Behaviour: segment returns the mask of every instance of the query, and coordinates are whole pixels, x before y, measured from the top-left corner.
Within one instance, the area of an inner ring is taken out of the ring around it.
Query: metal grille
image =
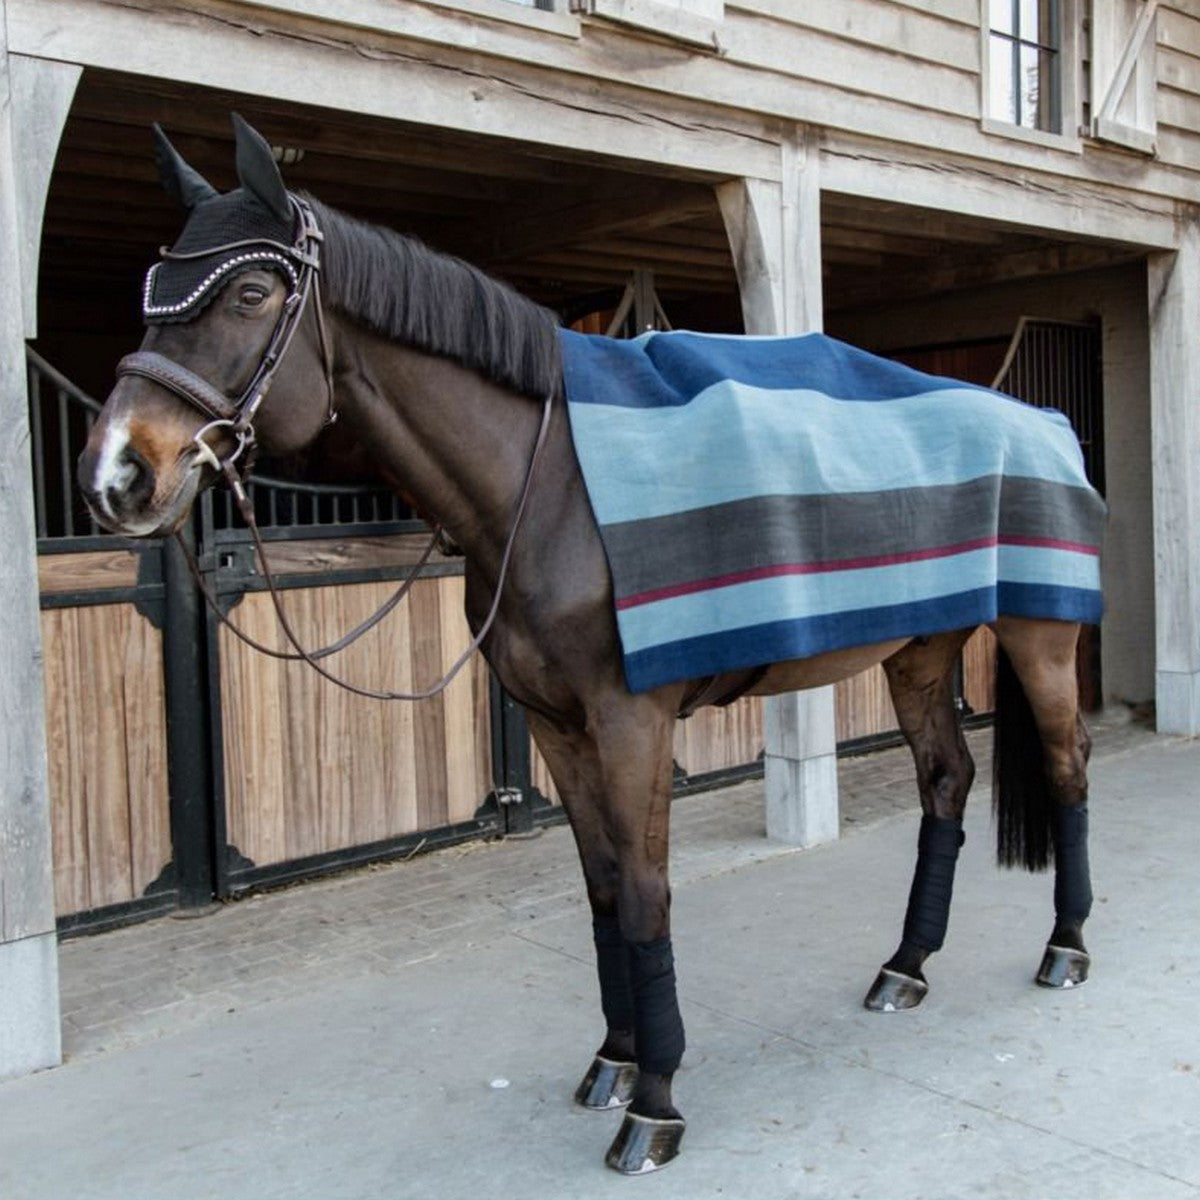
[[[413,521],[411,509],[395,494],[385,489],[322,484],[318,485],[254,475],[246,486],[258,523],[265,536],[317,535],[333,532],[348,535],[352,533],[379,534],[396,531]],[[225,487],[210,492],[212,507],[212,527],[217,530],[242,530],[246,528],[232,496]]]
[[[1103,410],[1101,352],[1101,335],[1098,323],[1077,324],[1022,318],[994,385],[998,389],[1036,406],[1058,409],[1069,418],[1080,442],[1088,478],[1098,491],[1104,492]]]
[[[104,532],[90,516],[75,486],[74,464],[84,446],[101,406],[57,371],[32,349],[27,349],[27,372],[36,533],[39,540],[98,536]]]
[[[32,350],[27,348],[27,370],[36,531],[40,541],[108,536],[86,510],[75,484],[75,466],[102,406]],[[318,536],[324,533],[381,535],[411,526],[413,512],[398,496],[383,488],[306,484],[258,475],[247,486],[264,536]],[[246,528],[227,489],[210,490],[213,530],[241,530]]]

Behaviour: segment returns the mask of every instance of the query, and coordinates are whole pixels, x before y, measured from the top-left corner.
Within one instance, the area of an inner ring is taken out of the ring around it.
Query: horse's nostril
[[[135,504],[140,504],[149,499],[154,489],[155,478],[153,469],[148,461],[132,446],[127,446],[123,452],[121,465],[123,469],[122,490],[127,500]]]

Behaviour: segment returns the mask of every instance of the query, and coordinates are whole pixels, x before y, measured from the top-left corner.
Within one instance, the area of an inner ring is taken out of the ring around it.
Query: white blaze
[[[115,494],[121,494],[129,488],[137,474],[137,468],[125,453],[129,443],[129,417],[121,416],[108,421],[104,438],[97,455],[92,487],[105,516],[116,521],[116,515],[112,510],[109,499],[110,490]]]

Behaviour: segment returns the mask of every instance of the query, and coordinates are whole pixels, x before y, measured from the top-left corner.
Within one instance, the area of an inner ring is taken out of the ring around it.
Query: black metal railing
[[[31,349],[27,348],[27,372],[36,534],[39,540],[99,536],[104,533],[83,504],[76,487],[74,465],[86,442],[101,406]]]
[[[36,531],[40,542],[107,536],[83,504],[75,482],[75,462],[81,453],[102,406],[32,349],[27,347],[27,370]],[[270,538],[369,535],[381,535],[414,528],[414,516],[408,504],[383,486],[348,486],[306,483],[264,475],[254,475],[247,487],[263,535]],[[224,488],[211,492],[211,530],[240,531],[246,528],[232,496]]]
[[[1099,323],[1078,323],[1028,318],[1021,318],[994,386],[1035,406],[1056,408],[1064,413],[1071,422],[1080,443],[1088,478],[1099,491],[1104,491],[1102,350]]]

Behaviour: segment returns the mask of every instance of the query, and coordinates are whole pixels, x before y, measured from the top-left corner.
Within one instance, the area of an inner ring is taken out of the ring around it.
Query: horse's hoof
[[[604,1110],[623,1108],[630,1103],[638,1078],[637,1064],[633,1062],[614,1061],[597,1055],[575,1093],[576,1102],[587,1109]]]
[[[880,971],[874,983],[864,1000],[864,1007],[873,1012],[892,1012],[913,1008],[920,1004],[928,990],[928,984],[924,979],[915,977],[884,967]]]
[[[621,1127],[606,1156],[606,1164],[621,1173],[628,1175],[637,1175],[655,1171],[673,1160],[678,1154],[686,1123],[679,1117],[666,1119],[645,1117],[634,1113],[626,1113]]]
[[[1041,965],[1036,977],[1036,983],[1044,987],[1065,989],[1078,986],[1087,981],[1091,958],[1085,950],[1059,946],[1052,943],[1047,945]]]

